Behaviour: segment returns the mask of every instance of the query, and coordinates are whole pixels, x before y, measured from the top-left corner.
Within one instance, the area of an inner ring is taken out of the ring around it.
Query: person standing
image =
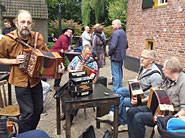
[[[27,131],[36,129],[40,119],[40,114],[42,113],[43,109],[43,90],[40,78],[36,77],[33,78],[28,76],[28,75],[19,68],[19,64],[24,62],[24,60],[25,56],[21,54],[23,49],[26,49],[27,47],[21,43],[18,42],[17,39],[20,39],[26,43],[32,46],[34,46],[35,38],[35,32],[32,32],[32,17],[29,11],[24,10],[20,10],[15,20],[16,30],[11,32],[11,36],[7,34],[1,39],[0,44],[0,64],[9,65],[11,66],[11,69],[9,79],[9,83],[15,86],[15,88],[16,98],[20,108],[20,122],[22,127],[19,128],[19,133],[21,133]],[[41,50],[48,51],[49,51],[45,44],[43,36],[39,34],[36,48]]]
[[[58,38],[54,45],[50,50],[50,52],[58,52],[62,58],[62,62],[64,63],[65,61],[64,57],[64,53],[71,50],[70,45],[69,47],[70,43],[70,38],[74,33],[74,29],[73,31],[72,27],[68,27],[70,26],[66,27],[63,31],[63,34]],[[61,81],[61,77],[60,79],[55,79],[54,86],[55,87],[59,87]],[[62,73],[61,76],[62,78]]]
[[[123,62],[126,56],[126,49],[128,48],[128,44],[126,35],[124,31],[121,27],[121,21],[118,19],[114,19],[112,23],[112,26],[114,30],[109,41],[109,48],[108,55],[110,56],[111,64],[111,68],[113,80],[113,86],[112,91],[116,92],[117,89],[122,87],[123,69],[122,71]]]
[[[84,47],[87,43],[87,45],[91,45],[91,37],[89,33],[89,29],[90,30],[89,26],[86,26],[84,32],[83,31],[81,38],[82,36],[82,44]]]
[[[94,34],[92,38],[92,46],[95,50],[97,53],[98,57],[97,64],[98,62],[98,67],[100,68],[104,67],[102,66],[105,65],[105,61],[104,50],[105,41],[104,40],[101,36],[102,32],[102,27],[98,26],[100,27],[96,27],[94,31]]]
[[[5,28],[3,30],[2,34],[5,35],[8,33],[9,33],[17,28],[13,27],[12,28],[11,22],[7,19],[2,20],[4,21],[4,24]]]

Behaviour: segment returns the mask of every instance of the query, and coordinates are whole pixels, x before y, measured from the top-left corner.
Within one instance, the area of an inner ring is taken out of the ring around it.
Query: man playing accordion
[[[174,108],[174,115],[178,115],[179,116],[183,114],[185,109],[185,92],[184,94],[185,86],[185,73],[182,72],[183,68],[181,66],[180,62],[177,58],[173,57],[170,57],[172,58],[166,60],[163,65],[163,69],[162,69],[166,79],[165,80],[162,85],[162,87],[166,92]],[[153,120],[153,115],[150,109],[146,106],[140,106],[136,107],[132,107],[127,111],[128,125],[128,132],[129,138],[144,138],[145,134],[145,126],[148,126],[153,127],[155,124]]]
[[[138,100],[138,99],[134,97],[134,98],[131,99],[129,93],[129,89],[127,88],[120,88],[115,92],[120,95],[119,116],[119,122],[118,131],[121,131],[128,130],[127,124],[126,107],[130,107],[133,105],[142,104],[146,104],[146,103],[148,99],[149,91],[151,87],[155,87],[160,84],[162,79],[161,72],[154,62],[155,60],[155,55],[154,51],[150,50],[143,50],[141,54],[140,61],[140,67],[137,78],[137,81],[139,81],[141,87],[144,93],[144,98],[140,100],[140,104]],[[96,119],[102,120],[106,120],[113,121],[113,112],[114,110],[112,106],[109,114],[102,117]]]
[[[21,43],[16,40],[20,40],[27,44],[27,45],[34,46],[35,40],[35,32],[31,31],[32,29],[32,18],[30,12],[25,10],[20,10],[15,20],[15,24],[17,29],[14,31],[10,32],[10,34],[3,37],[0,42],[0,64],[10,65],[11,69],[9,79],[9,83],[15,86],[15,88],[16,98],[20,108],[20,122],[22,127],[19,128],[19,133],[21,133],[27,131],[36,129],[40,119],[40,114],[42,113],[43,109],[43,90],[40,78],[38,77],[31,77],[26,73],[22,71],[19,67],[19,64],[23,63],[25,61],[25,57],[22,53],[23,49],[26,49],[27,47]],[[45,51],[49,51],[45,44],[43,36],[41,34],[38,36],[36,48],[37,49]]]
[[[94,70],[95,70],[95,74],[96,74],[94,78],[93,79],[92,83],[95,83],[97,79],[98,75],[98,67],[97,63],[92,57],[92,47],[89,45],[85,45],[82,50],[82,54],[79,56],[75,56],[68,66],[68,72],[73,72],[82,71],[84,66],[86,65],[87,66]],[[76,109],[71,111],[71,123],[72,123],[74,116],[77,114],[78,110],[79,109]],[[61,119],[64,120],[65,118],[65,107],[63,102],[62,104],[62,108],[63,112],[61,116]],[[66,126],[67,125],[64,125],[64,130]]]

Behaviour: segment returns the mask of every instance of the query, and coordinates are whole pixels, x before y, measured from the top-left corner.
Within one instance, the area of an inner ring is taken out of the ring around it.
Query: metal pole
[[[62,27],[61,24],[61,3],[58,4],[59,8],[59,37],[62,33],[61,28]]]

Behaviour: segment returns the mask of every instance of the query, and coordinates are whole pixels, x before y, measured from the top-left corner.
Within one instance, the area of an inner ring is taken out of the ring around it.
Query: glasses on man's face
[[[89,53],[85,53],[86,56],[91,56],[93,54]]]
[[[66,31],[71,34],[72,34],[72,31]]]
[[[143,60],[151,59],[148,57],[140,56],[140,59],[145,59]]]

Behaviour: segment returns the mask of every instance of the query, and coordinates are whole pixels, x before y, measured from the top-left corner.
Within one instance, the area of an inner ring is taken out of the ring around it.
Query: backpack
[[[162,138],[184,138],[185,136],[185,124],[184,120],[183,122],[179,119],[175,118],[177,117],[171,116],[166,116],[164,117],[158,117],[157,120],[157,124],[158,130]]]
[[[79,138],[96,138],[94,130],[94,127],[92,125],[88,127],[85,132],[81,133],[83,134],[78,137]]]

